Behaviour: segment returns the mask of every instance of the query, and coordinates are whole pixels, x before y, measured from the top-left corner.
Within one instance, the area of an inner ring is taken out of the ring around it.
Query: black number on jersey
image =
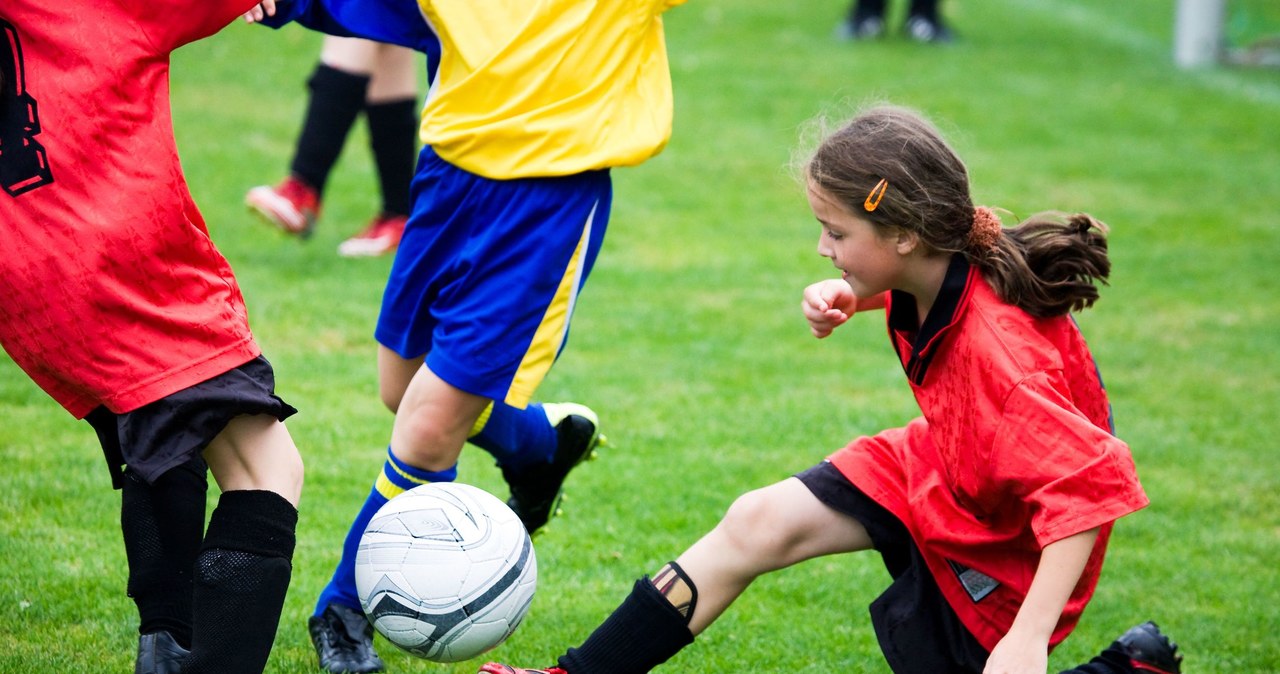
[[[0,18],[0,142],[0,187],[14,197],[53,181],[45,149],[35,138],[40,132],[36,101],[27,91],[21,46],[15,26]]]

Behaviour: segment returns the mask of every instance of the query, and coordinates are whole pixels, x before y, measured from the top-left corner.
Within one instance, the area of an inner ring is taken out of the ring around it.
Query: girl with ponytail
[[[911,110],[879,106],[863,113],[826,138],[804,166],[808,201],[822,229],[817,249],[841,274],[808,286],[801,308],[814,337],[826,338],[858,311],[885,310],[888,335],[923,414],[904,426],[857,438],[799,475],[739,497],[714,529],[651,578],[641,578],[623,604],[578,648],[570,648],[551,670],[524,670],[490,663],[483,673],[640,674],[667,660],[707,628],[758,575],[824,554],[878,550],[893,580],[870,608],[872,626],[894,673],[1046,673],[1050,651],[1073,631],[1097,585],[1114,520],[1148,505],[1128,447],[1112,433],[1110,407],[1092,356],[1069,313],[1092,306],[1110,271],[1104,225],[1089,215],[1042,214],[1005,230],[992,208],[972,204],[966,168],[933,126]],[[1178,673],[1182,655],[1150,620],[1128,630],[1090,661],[1068,671],[1084,674]]]

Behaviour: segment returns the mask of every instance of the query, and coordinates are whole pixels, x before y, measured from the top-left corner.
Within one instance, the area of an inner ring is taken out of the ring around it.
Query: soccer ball
[[[536,560],[530,537],[516,514],[499,499],[479,488],[455,482],[422,485],[394,497],[377,512],[362,536],[355,562],[355,579],[361,606],[376,630],[394,644],[412,654],[436,662],[455,662],[470,659],[497,646],[513,633],[529,609],[536,587]]]

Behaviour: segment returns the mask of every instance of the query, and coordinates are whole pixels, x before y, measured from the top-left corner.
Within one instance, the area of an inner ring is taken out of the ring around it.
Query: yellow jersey
[[[591,170],[638,164],[662,151],[670,137],[673,114],[673,98],[661,14],[686,0],[418,0],[421,10],[440,40],[441,58],[422,113],[421,137],[442,159],[462,169],[492,179],[570,175]]]

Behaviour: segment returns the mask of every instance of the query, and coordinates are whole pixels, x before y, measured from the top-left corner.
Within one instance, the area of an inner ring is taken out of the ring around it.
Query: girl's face
[[[822,228],[817,250],[819,254],[831,260],[858,297],[870,297],[891,289],[901,287],[906,252],[903,248],[903,237],[893,231],[882,231],[867,220],[854,214],[819,186],[809,182],[807,194],[811,209]]]

